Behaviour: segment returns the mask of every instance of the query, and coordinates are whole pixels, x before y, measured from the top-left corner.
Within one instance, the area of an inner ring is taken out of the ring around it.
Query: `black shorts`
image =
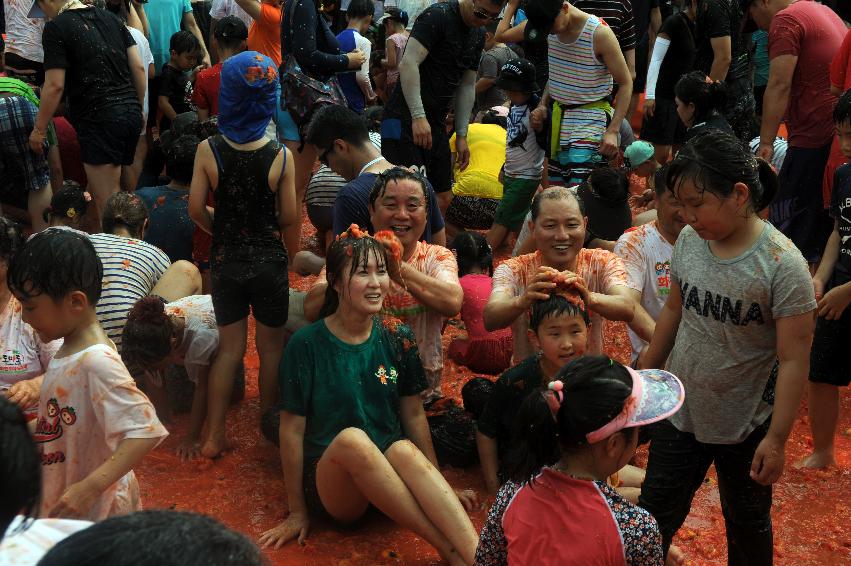
[[[495,214],[501,200],[466,196],[455,196],[446,210],[445,222],[453,225],[462,229],[485,230],[492,226]]]
[[[414,144],[412,133],[412,127],[410,123],[396,118],[384,118],[381,128],[382,142],[382,154],[391,164],[407,167],[416,166],[428,179],[436,193],[443,193],[451,190],[452,177],[451,162],[451,154],[448,138],[443,124],[432,124],[432,148],[427,150]]]
[[[810,362],[810,381],[843,387],[848,386],[851,381],[851,362],[843,348],[851,342],[851,312],[847,308],[839,320],[827,320],[821,316],[817,319],[811,351]]]
[[[93,119],[75,120],[73,124],[76,131],[81,153],[81,159],[84,164],[95,165],[133,165],[136,149],[140,136],[142,115],[139,106],[128,106],[123,108],[113,110],[107,115]]]
[[[316,481],[317,479],[317,467],[321,457],[317,458],[305,459],[303,465],[302,485],[305,502],[309,515],[313,518],[326,518],[330,517],[320,498]]]
[[[641,139],[657,145],[683,145],[685,136],[685,127],[677,113],[674,99],[657,98],[653,116],[644,115],[641,131]]]
[[[218,326],[225,326],[239,321],[247,317],[250,309],[256,321],[268,327],[279,328],[287,323],[289,296],[287,262],[283,261],[260,263],[238,261],[222,263],[213,261],[211,267],[212,300]]]

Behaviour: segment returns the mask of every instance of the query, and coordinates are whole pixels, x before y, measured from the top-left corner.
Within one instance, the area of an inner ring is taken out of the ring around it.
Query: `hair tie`
[[[92,198],[91,194],[87,191],[84,191],[83,193],[83,197],[86,202],[91,202]]]
[[[563,383],[561,380],[554,380],[548,384],[547,388],[548,390],[545,395],[547,403],[554,418],[555,418],[564,400]]]
[[[73,219],[76,215],[76,210],[72,207],[68,209],[67,208],[66,215],[67,217]]]

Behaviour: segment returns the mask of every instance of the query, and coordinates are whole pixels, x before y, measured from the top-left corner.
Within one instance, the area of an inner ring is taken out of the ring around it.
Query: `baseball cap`
[[[650,159],[654,157],[654,149],[653,145],[646,141],[639,140],[630,144],[624,151],[624,160],[626,168],[632,170],[637,168],[642,164]]]
[[[666,371],[659,369],[636,370],[626,367],[632,378],[632,393],[625,403],[624,409],[612,420],[598,429],[587,434],[586,438],[589,443],[598,442],[623,429],[648,425],[668,418],[680,409],[684,401],[685,393],[683,384],[676,376]]]
[[[629,194],[628,189],[621,190],[620,186],[605,191],[595,188],[590,179],[576,187],[576,193],[582,201],[588,221],[587,231],[590,236],[605,240],[617,240],[632,224],[632,216],[628,202]]]
[[[244,22],[234,15],[228,15],[217,22],[214,36],[218,40],[239,40],[248,38],[248,30]]]
[[[526,3],[525,10],[527,21],[524,33],[524,40],[531,42],[541,42],[546,41],[555,20],[562,8],[565,0],[533,0]]]
[[[498,77],[494,84],[499,89],[527,93],[532,93],[538,91],[539,87],[536,81],[536,70],[533,64],[526,59],[523,58],[509,59],[501,68],[499,72]]]
[[[41,8],[38,4],[37,0],[34,1],[27,15],[27,18],[32,19],[47,19],[45,14]]]
[[[384,14],[376,22],[377,25],[381,25],[384,20],[391,19],[399,21],[405,26],[407,27],[409,20],[408,12],[400,10],[398,7],[386,7],[384,10]]]

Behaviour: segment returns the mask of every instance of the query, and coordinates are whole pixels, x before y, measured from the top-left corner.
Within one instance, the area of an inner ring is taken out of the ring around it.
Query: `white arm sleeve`
[[[648,70],[645,93],[645,99],[655,99],[655,90],[660,68],[668,49],[670,45],[670,39],[657,37],[654,46]]]

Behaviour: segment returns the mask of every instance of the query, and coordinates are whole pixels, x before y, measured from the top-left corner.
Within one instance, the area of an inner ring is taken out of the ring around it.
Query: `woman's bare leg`
[[[28,210],[30,217],[30,221],[33,232],[40,232],[48,227],[48,223],[44,221],[43,214],[44,210],[49,207],[52,197],[52,191],[50,181],[43,187],[36,191],[29,191],[28,196]]]
[[[260,362],[259,373],[260,417],[277,402],[279,364],[284,351],[286,335],[287,332],[285,326],[275,327],[269,327],[256,320],[256,336],[255,340]]]
[[[297,215],[297,221],[287,228],[284,234],[284,241],[289,257],[293,257],[300,249],[300,242],[302,221],[303,203],[304,197],[311,173],[316,162],[317,156],[315,148],[306,143],[300,152],[301,142],[286,141],[285,145],[291,152],[294,159]]]
[[[134,156],[134,161],[132,165],[122,167],[121,176],[121,190],[131,192],[135,191],[139,180],[148,150],[147,139],[145,135],[140,135],[137,144]]]
[[[100,226],[100,221],[104,211],[106,202],[111,195],[118,192],[120,189],[121,166],[109,164],[101,165],[93,165],[84,163],[84,169],[86,173],[88,184],[87,188],[93,195],[98,210],[97,225]]]
[[[216,458],[226,449],[226,415],[233,387],[234,377],[245,353],[247,337],[247,318],[234,323],[224,326],[219,326],[219,347],[217,355],[210,369],[208,380],[207,409],[207,421],[208,429],[206,438],[202,445],[201,455],[208,458]]]

